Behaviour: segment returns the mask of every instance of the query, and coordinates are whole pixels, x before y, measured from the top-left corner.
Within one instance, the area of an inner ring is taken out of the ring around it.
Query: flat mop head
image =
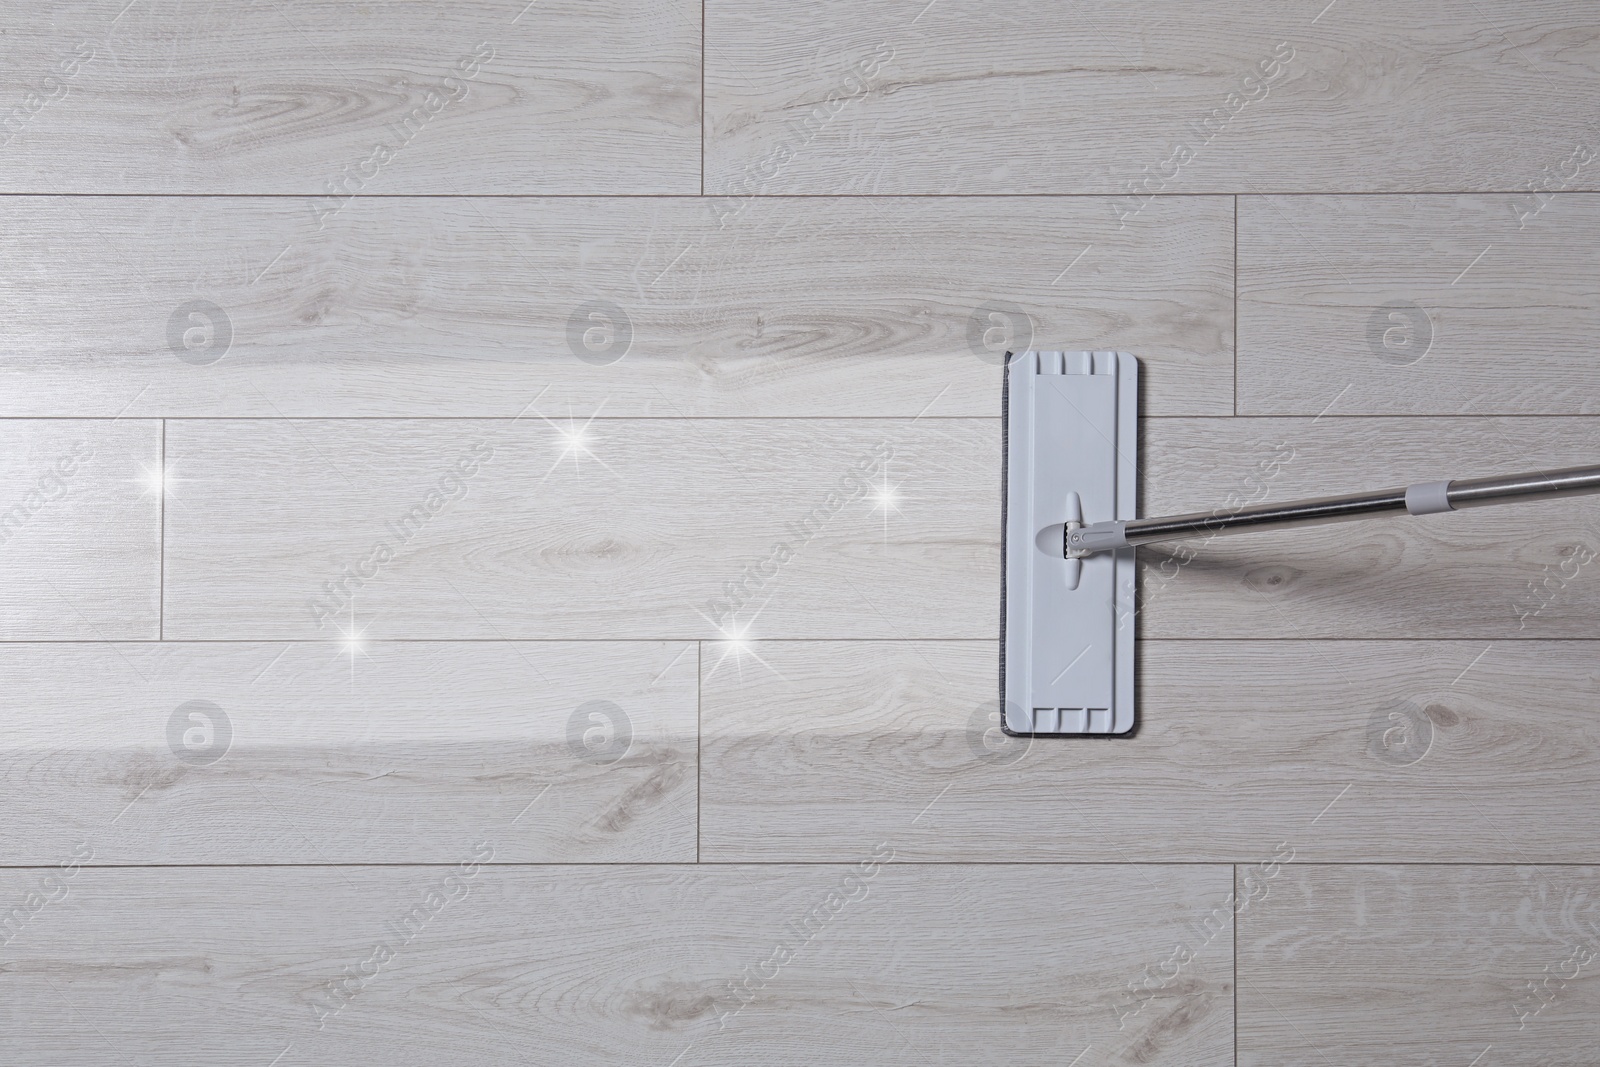
[[[1011,360],[1005,371],[1001,700],[1004,731],[1021,736],[1129,736],[1134,730],[1134,550],[1130,548],[1077,559],[1064,558],[1063,531],[1073,525],[1137,517],[1137,469],[1138,361],[1129,354],[1110,352],[1029,351]]]

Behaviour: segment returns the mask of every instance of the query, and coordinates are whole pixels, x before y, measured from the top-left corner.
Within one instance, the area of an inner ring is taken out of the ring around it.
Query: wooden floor
[[[1008,347],[1123,349],[1143,359],[1142,508],[1150,514],[1600,459],[1600,9],[1577,0],[1067,3],[960,0],[544,0],[353,4],[81,0],[9,5],[0,45],[0,396],[0,1060],[21,1065],[858,1065],[1594,1065],[1600,986],[1600,500],[1548,503],[1140,552],[1140,732],[1127,741],[1007,741],[993,731],[1000,575],[1000,366]]]

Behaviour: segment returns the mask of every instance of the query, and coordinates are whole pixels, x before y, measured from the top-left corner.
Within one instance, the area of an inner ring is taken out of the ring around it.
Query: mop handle
[[[1151,543],[1257,530],[1334,523],[1390,513],[1427,514],[1505,503],[1600,493],[1600,465],[1495,477],[1422,483],[1408,487],[1166,517],[1102,522],[1079,526],[1070,522],[1064,530],[1064,555],[1069,558]]]

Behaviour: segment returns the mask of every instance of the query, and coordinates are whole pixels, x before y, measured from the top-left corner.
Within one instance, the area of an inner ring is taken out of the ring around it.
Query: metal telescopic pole
[[[1402,488],[1167,517],[1096,523],[1075,528],[1070,523],[1063,531],[1064,556],[1072,558],[1120,548],[1220,534],[1333,523],[1392,513],[1427,514],[1498,504],[1600,493],[1600,465],[1505,476],[1424,483]]]

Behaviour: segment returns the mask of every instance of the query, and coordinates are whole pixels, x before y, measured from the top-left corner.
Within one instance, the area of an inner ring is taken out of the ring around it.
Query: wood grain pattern
[[[1,64],[0,191],[34,193],[263,193],[343,196],[406,193],[699,193],[699,6],[687,0],[540,0],[488,0],[445,8],[409,3],[350,9],[294,0],[269,6],[231,0],[198,11],[162,0],[128,6],[121,0],[86,4],[40,3],[18,12],[8,25]]]
[[[84,840],[93,843],[95,863],[454,863],[464,834],[494,835],[499,860],[520,862],[693,861],[696,829],[696,648],[687,644],[364,643],[353,649],[336,640],[295,644],[0,644],[0,681],[12,702],[29,710],[9,726],[0,749],[0,775],[12,814],[0,835],[0,864],[51,864]]]
[[[1577,194],[1487,197],[1243,197],[1239,204],[1239,400],[1241,414],[1275,414],[1600,414],[1600,363],[1594,357],[1600,306],[1593,280],[1600,267],[1600,196]],[[1560,174],[1580,169],[1574,159]]]
[[[992,642],[757,642],[742,660],[722,644],[703,646],[701,857],[710,860],[821,861],[849,858],[890,832],[905,858],[934,861],[1265,862],[1285,849],[1299,862],[1573,862],[1600,849],[1600,727],[1592,711],[1600,670],[1594,642],[1144,641],[1139,658],[1140,727],[1135,737],[1114,741],[1005,738],[996,718],[996,650]]]
[[[161,468],[161,425],[155,421],[111,420],[0,421],[0,588],[0,640],[155,638],[159,635],[161,502],[151,483]]]
[[[185,421],[168,424],[168,450],[182,507],[169,509],[166,611],[169,638],[327,638],[351,611],[372,638],[658,639],[729,636],[985,636],[997,631],[999,420],[764,420],[706,423],[680,419],[546,422],[530,417],[521,421]],[[884,482],[898,495],[879,506]]]
[[[706,13],[706,191],[827,194],[1028,193],[1320,192],[1516,190],[1598,135],[1586,105],[1600,86],[1600,37],[1592,8],[1573,0],[1543,0],[1490,11],[1474,0],[1439,0],[1403,5],[1351,0],[1332,6],[1166,1],[1129,8],[1073,7],[1035,0],[998,10],[977,0],[911,0],[864,9],[841,0],[778,4],[711,0]],[[1592,170],[1575,187],[1596,188]]]
[[[185,638],[286,639],[326,637],[354,593],[359,620],[381,637],[721,639],[741,632],[752,638],[989,638],[998,634],[998,420],[606,420],[589,425],[581,452],[571,442],[583,421],[545,421],[180,421],[167,428],[178,506],[168,509],[166,581],[167,636]],[[1578,500],[1241,537],[1142,552],[1140,613],[1145,637],[1517,638],[1592,637],[1600,624],[1595,501]],[[1143,511],[1175,513],[1436,479],[1570,465],[1592,459],[1593,420],[1328,419],[1160,419],[1145,424]],[[476,474],[458,481],[451,472],[481,449],[493,454]]]
[[[1143,636],[1299,638],[1593,638],[1600,627],[1600,498],[1578,498],[1442,515],[1375,520],[1346,526],[1241,535],[1141,551]],[[1279,500],[1397,486],[1443,478],[1485,476],[1593,463],[1600,454],[1600,421],[1583,417],[1529,419],[1329,418],[1318,419],[1163,420],[1146,424],[1142,477],[1142,514],[1174,514],[1239,506],[1254,499]]]
[[[1596,461],[1600,234],[1600,16],[1579,0],[1180,4],[1127,7],[817,0],[488,0],[462,5],[51,0],[11,13],[0,48],[0,640],[0,1028],[19,1063],[51,1065],[695,1064],[1535,1065],[1586,1062],[1600,999],[1600,816],[1600,500],[1554,502],[1140,550],[1138,735],[1111,742],[1007,739],[997,728],[1001,355],[1009,347],[1119,348],[1141,357],[1143,515]]]
[[[1342,1064],[1346,1065],[1487,1063],[1544,1067],[1592,1062],[1593,1021],[1600,1013],[1600,988],[1592,978],[1600,948],[1600,871],[1593,867],[1336,867],[1290,866],[1265,901],[1240,915],[1238,934],[1238,1062],[1251,1067]],[[1427,1011],[1426,1023],[1419,1026],[1418,1009]],[[1443,980],[1449,993],[1434,996]]]
[[[1150,227],[1120,230],[1103,203],[1042,198],[881,201],[630,199],[358,199],[319,230],[315,199],[23,198],[0,201],[0,311],[12,325],[13,349],[0,371],[0,415],[335,417],[368,416],[512,417],[529,409],[615,416],[998,416],[1000,363],[1006,344],[1128,349],[1145,358],[1145,410],[1152,414],[1219,414],[1232,412],[1232,203],[1228,197],[1160,203],[1149,208]]]
[[[1122,1031],[1112,1008],[1120,990],[1189,935],[1188,923],[1225,900],[1231,872],[1224,868],[900,867],[889,844],[849,866],[758,867],[434,869],[76,870],[61,899],[34,916],[5,948],[8,964],[0,978],[8,1034],[33,1064],[90,1067],[158,1054],[176,1063],[247,1062],[329,1065],[376,1058],[400,1067],[451,1062],[589,1064],[807,1062],[821,1065],[1049,1062],[1093,1048],[1097,1063],[1222,1065],[1232,1061],[1231,941],[1217,938]],[[52,869],[0,871],[0,900],[23,898]],[[493,845],[463,830],[460,857],[467,861]],[[774,964],[775,945],[789,948],[787,961]]]

